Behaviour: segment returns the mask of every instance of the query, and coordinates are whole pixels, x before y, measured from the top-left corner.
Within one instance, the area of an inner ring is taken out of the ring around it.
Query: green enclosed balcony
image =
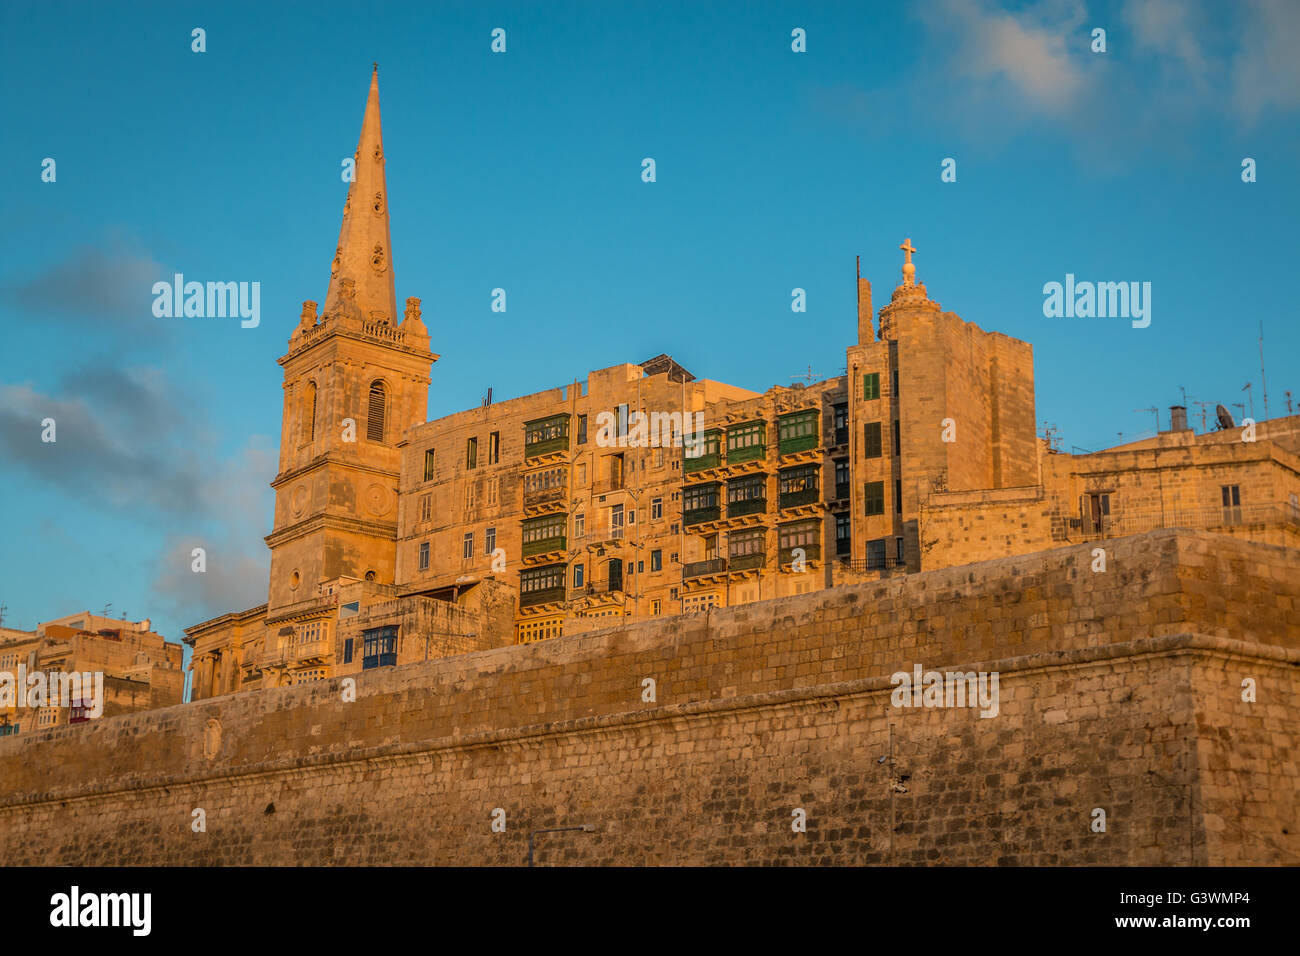
[[[519,602],[521,606],[531,606],[539,604],[558,602],[564,601],[566,597],[566,590],[562,583],[560,586],[520,593]]]
[[[766,424],[763,420],[729,427],[727,431],[726,460],[728,464],[736,464],[754,460],[760,460],[766,458]]]
[[[561,414],[541,419],[524,422],[525,432],[525,457],[530,458],[569,450],[569,414]]]
[[[727,507],[727,517],[738,517],[746,515],[763,513],[767,512],[767,498],[760,497],[741,500],[729,501]]]
[[[722,431],[717,429],[705,431],[703,437],[698,442],[684,441],[683,470],[687,473],[720,467],[721,461],[721,447]],[[692,456],[692,452],[700,453]]]
[[[785,509],[807,504],[812,504],[820,501],[820,492],[818,488],[814,487],[796,491],[782,492],[779,496],[779,508]]]
[[[717,504],[708,506],[683,510],[683,523],[685,527],[719,520],[721,516],[721,508]]]
[[[805,560],[819,560],[821,548],[819,544],[808,544],[799,546],[804,552],[803,556]],[[780,548],[780,563],[784,565],[792,563],[793,559],[793,553],[796,548]]]
[[[820,412],[816,409],[808,409],[803,411],[790,413],[782,416],[778,419],[778,434],[779,454],[784,455],[819,447],[819,422]]]
[[[742,571],[763,568],[765,565],[766,554],[761,552],[742,555],[733,556],[729,559],[728,568],[731,571]]]
[[[523,557],[529,557],[539,554],[565,550],[567,545],[566,535],[559,535],[525,542],[521,545],[521,553]]]
[[[727,560],[723,558],[713,558],[702,561],[688,563],[683,565],[682,575],[684,580],[705,575],[723,573],[727,568]]]

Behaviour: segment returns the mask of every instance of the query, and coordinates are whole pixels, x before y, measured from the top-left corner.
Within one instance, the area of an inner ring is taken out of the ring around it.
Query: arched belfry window
[[[317,387],[315,381],[308,381],[304,411],[305,419],[304,431],[307,441],[313,441],[315,436],[315,426],[317,406]]]
[[[367,437],[369,441],[383,442],[385,430],[386,396],[384,384],[377,380],[370,385],[369,394],[367,428]]]

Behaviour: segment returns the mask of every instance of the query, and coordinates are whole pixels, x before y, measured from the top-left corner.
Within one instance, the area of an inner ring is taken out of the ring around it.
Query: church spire
[[[376,63],[373,71],[357,149],[354,158],[354,177],[349,187],[323,315],[346,314],[368,321],[382,320],[395,325],[398,321],[392,260]]]

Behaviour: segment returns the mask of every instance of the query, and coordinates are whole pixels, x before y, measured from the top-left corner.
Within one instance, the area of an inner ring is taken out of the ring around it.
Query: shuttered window
[[[367,424],[367,439],[376,442],[383,442],[385,433],[386,398],[384,384],[377,380],[370,385]]]

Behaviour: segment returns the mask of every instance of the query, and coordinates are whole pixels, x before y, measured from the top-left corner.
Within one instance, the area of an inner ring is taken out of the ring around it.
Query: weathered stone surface
[[[358,674],[356,702],[344,703],[339,680],[234,695],[0,741],[0,864],[520,864],[532,829],[592,823],[594,831],[539,836],[539,864],[770,864],[1284,864],[1300,856],[1296,816],[1300,761],[1293,716],[1300,701],[1300,557],[1292,550],[1202,533],[1164,531],[1113,541],[1109,571],[1092,573],[1087,545],[956,568]],[[890,673],[922,667],[1000,672],[1000,714],[984,720],[971,710],[891,707]],[[1106,810],[1107,833],[1090,832],[1094,807]],[[190,831],[195,807],[206,812],[207,833]],[[491,830],[493,808],[506,810],[506,833]],[[794,809],[807,812],[807,833],[791,831]],[[1256,703],[1241,700],[1245,677],[1258,684]],[[656,680],[656,702],[642,701],[644,678]]]

